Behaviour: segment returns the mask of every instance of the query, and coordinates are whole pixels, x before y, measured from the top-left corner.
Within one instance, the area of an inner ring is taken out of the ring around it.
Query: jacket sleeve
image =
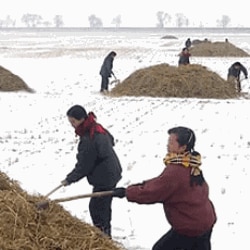
[[[170,176],[173,174],[165,169],[161,175],[155,178],[145,181],[142,184],[132,185],[126,188],[126,196],[128,201],[135,202],[139,204],[146,204],[161,203],[170,197],[175,191],[178,187],[178,182],[174,176]]]
[[[247,79],[248,75],[248,72],[246,68],[242,65],[241,66],[241,70]]]
[[[228,74],[227,75],[228,77],[232,75],[232,68],[231,66],[228,70]]]
[[[111,142],[112,146],[115,146],[115,140],[112,134],[106,129],[105,130],[109,137]]]
[[[95,166],[95,162],[97,157],[97,153],[95,149],[94,143],[92,143],[88,137],[83,137],[79,143],[78,148],[78,152],[76,157],[77,159],[77,163],[75,164],[75,168],[67,175],[66,179],[69,184],[76,182],[86,176],[90,174],[93,170]]]

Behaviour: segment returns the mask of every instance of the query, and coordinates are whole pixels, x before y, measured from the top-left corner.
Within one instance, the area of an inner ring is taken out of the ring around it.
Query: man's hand
[[[124,198],[126,195],[126,189],[122,187],[120,188],[115,188],[111,191],[113,191],[113,196],[112,194],[113,197]]]
[[[65,179],[66,180],[62,180],[61,183],[63,186],[68,186],[69,184],[67,180]]]

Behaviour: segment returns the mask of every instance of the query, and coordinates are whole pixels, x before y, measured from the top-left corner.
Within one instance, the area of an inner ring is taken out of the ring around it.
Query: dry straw
[[[196,98],[207,98],[222,99],[235,98],[240,96],[240,94],[236,92],[235,87],[232,83],[228,82],[214,72],[201,65],[194,64],[178,67],[165,64],[158,64],[160,65],[155,65],[135,71],[119,84],[116,85],[112,90],[110,96],[139,96],[162,97]],[[233,45],[227,40],[224,42],[211,42],[206,39],[202,40],[196,40],[192,41],[192,46],[190,49],[191,56],[202,57],[249,57],[249,54]]]
[[[17,182],[10,180],[6,174],[0,173],[0,249],[3,250],[93,250],[119,250],[124,249],[122,246],[102,234],[100,230],[84,222],[73,216],[59,205],[52,202],[48,210],[37,210],[35,203],[44,199],[44,197],[35,196],[31,196],[21,189]]]
[[[190,48],[190,52],[192,56],[203,57],[249,57],[248,53],[241,49],[236,47],[236,46],[229,42],[222,42],[218,41],[216,42],[205,41],[198,43],[194,46]]]
[[[139,96],[162,97],[198,98],[210,98],[221,99],[234,98],[240,95],[235,90],[234,86],[223,79],[219,75],[203,66],[191,64],[189,65],[177,67],[166,64],[160,64],[137,70],[133,73],[122,82],[113,88],[111,94],[113,96]]]
[[[26,91],[32,93],[34,92],[20,77],[14,74],[8,70],[0,66],[0,91],[8,92],[13,91]]]

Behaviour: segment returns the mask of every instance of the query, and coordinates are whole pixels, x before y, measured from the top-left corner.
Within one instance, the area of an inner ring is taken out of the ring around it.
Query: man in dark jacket
[[[190,48],[192,43],[190,39],[191,38],[188,38],[185,43],[185,47],[189,49]]]
[[[80,137],[80,141],[78,145],[77,162],[74,169],[70,172],[62,182],[63,185],[66,186],[78,181],[83,178],[86,177],[90,185],[93,185],[93,192],[107,191],[113,189],[121,178],[122,169],[118,158],[113,148],[114,144],[114,138],[106,129],[96,122],[96,117],[92,111],[88,115],[81,105],[75,105],[68,110],[67,114],[69,121],[75,129],[75,133]],[[105,196],[101,197],[93,197],[90,199],[89,208],[93,224],[110,237],[111,237],[111,217],[112,211],[111,206],[112,200],[112,196]]]
[[[232,64],[228,70],[227,80],[232,83],[236,86],[236,90],[239,92],[241,92],[241,84],[240,75],[242,71],[246,80],[248,77],[248,72],[246,68],[239,62],[236,62]]]
[[[101,67],[100,74],[102,78],[101,83],[101,88],[100,92],[108,91],[109,78],[113,75],[115,78],[115,76],[112,69],[113,69],[113,62],[117,52],[111,51],[105,58]]]

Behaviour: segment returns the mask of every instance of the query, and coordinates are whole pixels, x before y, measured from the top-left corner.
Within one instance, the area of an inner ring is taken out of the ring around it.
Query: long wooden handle
[[[55,188],[46,195],[45,194],[45,198],[47,198],[53,193],[63,186],[61,183],[60,185]]]
[[[95,192],[88,194],[74,196],[70,197],[54,199],[53,202],[57,202],[57,203],[69,201],[79,199],[93,197],[99,197],[108,196],[113,194],[113,191],[102,191],[98,192]]]

